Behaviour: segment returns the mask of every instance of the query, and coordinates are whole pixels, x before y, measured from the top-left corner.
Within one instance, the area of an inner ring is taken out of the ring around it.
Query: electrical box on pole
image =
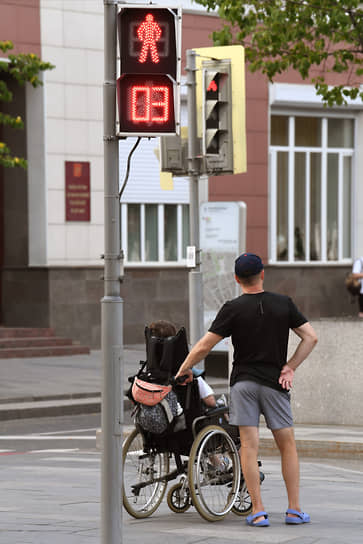
[[[180,129],[180,76],[181,54],[181,10],[177,8],[168,8],[152,5],[146,5],[140,6],[130,5],[122,8],[118,14],[118,33],[120,52],[120,76],[117,81],[117,92],[119,115],[119,136],[153,136],[178,134]]]
[[[202,63],[203,69],[203,96],[204,100],[202,112],[202,131],[203,155],[205,158],[207,171],[212,171],[216,172],[220,171],[233,173],[233,147],[231,87],[232,89],[230,60],[218,60],[216,61],[205,61]]]

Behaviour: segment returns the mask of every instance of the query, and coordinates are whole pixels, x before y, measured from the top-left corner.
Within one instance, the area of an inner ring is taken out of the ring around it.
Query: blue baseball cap
[[[242,253],[235,261],[235,272],[236,276],[241,277],[247,277],[251,276],[256,275],[264,269],[263,264],[261,259],[259,256],[252,253]]]

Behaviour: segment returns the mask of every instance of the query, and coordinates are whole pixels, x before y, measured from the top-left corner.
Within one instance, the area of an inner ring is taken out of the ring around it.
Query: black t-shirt
[[[278,390],[283,390],[278,381],[282,367],[286,364],[289,329],[297,328],[308,321],[299,311],[291,299],[283,295],[267,292],[255,294],[245,294],[224,304],[208,330],[223,337],[231,336],[234,349],[233,367],[230,379],[231,386],[238,381],[249,380],[269,386]]]

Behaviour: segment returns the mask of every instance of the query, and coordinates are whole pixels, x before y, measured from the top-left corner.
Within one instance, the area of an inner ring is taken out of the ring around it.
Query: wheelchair
[[[164,498],[169,482],[177,480],[167,492],[167,504],[174,513],[184,513],[193,505],[204,519],[211,522],[221,520],[231,511],[237,515],[244,516],[251,512],[252,504],[241,471],[239,452],[239,440],[238,429],[228,424],[228,406],[221,406],[207,410],[203,409],[196,378],[188,385],[179,385],[174,383],[173,388],[184,411],[186,425],[185,429],[175,432],[171,431],[160,435],[143,430],[138,423],[123,443],[122,454],[123,467],[122,486],[123,505],[127,512],[135,518],[146,518],[155,512]],[[151,336],[150,331],[145,328],[147,362],[140,362],[150,375],[155,375],[166,383],[174,376],[189,351],[184,327],[174,337],[160,338]],[[136,376],[131,376],[128,380],[132,383]],[[261,482],[264,477],[261,471]]]

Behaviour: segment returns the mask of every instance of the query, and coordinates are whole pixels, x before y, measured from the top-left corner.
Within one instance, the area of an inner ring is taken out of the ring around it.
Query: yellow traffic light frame
[[[239,45],[226,46],[198,48],[193,49],[196,54],[196,85],[197,115],[198,137],[202,137],[203,81],[203,61],[208,60],[226,60],[230,59],[231,65],[232,101],[232,123],[233,145],[233,174],[242,173],[247,171],[246,119],[245,74],[245,62],[244,47]]]

